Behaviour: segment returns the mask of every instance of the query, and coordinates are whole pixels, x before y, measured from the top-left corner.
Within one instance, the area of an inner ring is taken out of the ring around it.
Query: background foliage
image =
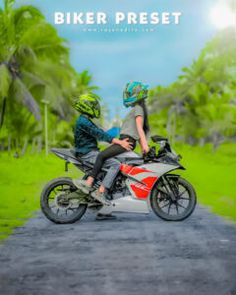
[[[177,81],[167,87],[158,86],[151,91],[150,108],[152,114],[151,119],[152,124],[160,134],[167,133],[173,142],[178,141],[183,141],[189,144],[198,144],[202,145],[207,142],[213,143],[215,149],[221,142],[229,140],[234,140],[236,135],[236,36],[234,28],[230,28],[220,32],[212,41],[210,41],[202,51],[198,59],[194,61],[190,67],[186,67],[182,69],[183,74],[179,77]]]
[[[7,236],[15,226],[22,224],[39,205],[38,198],[43,185],[50,179],[64,174],[63,163],[53,156],[45,157],[42,152],[44,145],[44,101],[48,101],[49,135],[49,146],[73,147],[73,125],[77,115],[71,106],[73,98],[83,93],[98,89],[93,85],[91,74],[87,71],[78,74],[69,62],[69,49],[65,40],[60,37],[54,27],[47,23],[41,12],[33,6],[25,6],[15,9],[13,0],[5,0],[5,7],[0,12],[0,199],[0,239]],[[235,28],[229,28],[222,31],[202,49],[201,55],[190,66],[182,69],[182,75],[172,84],[166,87],[158,85],[150,91],[149,103],[151,134],[167,135],[176,150],[184,154],[183,164],[189,169],[183,174],[196,188],[200,202],[211,207],[213,211],[236,220],[235,170],[236,166],[235,142],[236,136],[236,39]],[[105,104],[102,114],[104,114],[99,123],[105,126],[108,111]],[[78,177],[78,173],[73,170],[71,176]],[[116,117],[116,122],[121,121]]]
[[[65,121],[72,121],[76,115],[71,106],[73,98],[78,95],[85,92],[91,91],[97,88],[91,84],[92,78],[88,71],[77,73],[70,64],[69,59],[69,50],[65,40],[58,36],[56,29],[51,25],[46,22],[45,18],[39,10],[32,6],[23,6],[16,9],[13,7],[14,1],[6,0],[4,10],[0,10],[0,123],[1,131],[0,138],[2,150],[8,149],[9,151],[13,148],[18,152],[25,153],[28,143],[32,144],[32,152],[36,143],[40,152],[43,142],[44,101],[49,102],[49,120],[50,132],[49,137],[51,144],[68,144],[68,135],[72,140],[72,126],[69,124],[65,124]],[[63,139],[61,134],[64,133]]]

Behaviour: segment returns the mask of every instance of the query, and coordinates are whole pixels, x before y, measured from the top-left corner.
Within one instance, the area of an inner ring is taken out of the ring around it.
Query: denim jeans
[[[108,158],[110,159],[105,160],[104,164],[102,167],[106,169],[108,168],[108,170],[102,182],[105,188],[110,189],[116,177],[119,172],[120,168],[120,162],[117,160],[113,158]],[[94,164],[99,153],[99,151],[95,150],[94,150],[80,157],[82,161],[86,161],[92,164]]]

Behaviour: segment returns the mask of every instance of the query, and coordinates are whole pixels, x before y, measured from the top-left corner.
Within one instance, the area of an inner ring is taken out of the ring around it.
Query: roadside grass
[[[46,183],[53,178],[62,176],[79,177],[80,173],[73,165],[70,165],[69,173],[64,171],[64,162],[51,153],[47,158],[43,155],[25,155],[24,157],[16,159],[6,153],[0,153],[0,240],[4,239],[12,232],[15,227],[20,226],[26,222],[28,218],[32,216],[34,211],[39,208],[39,198],[41,190]],[[211,211],[218,214],[236,221],[236,144],[223,144],[216,152],[212,152],[212,148],[209,144],[203,147],[194,147],[183,145],[178,145],[174,146],[175,150],[184,156],[181,162],[187,169],[186,171],[179,171],[183,177],[192,183],[196,190],[198,198],[198,202],[206,206],[210,207]]]
[[[79,177],[80,173],[78,169],[72,165],[69,166],[69,172],[64,172],[64,162],[54,155],[51,154],[47,157],[43,155],[25,155],[24,157],[16,159],[11,155],[10,156],[6,153],[0,153],[0,240],[4,239],[12,232],[15,227],[20,226],[26,222],[28,218],[32,216],[33,212],[39,208],[39,196],[44,185],[53,178],[62,176]]]
[[[175,148],[183,157],[182,163],[188,170],[181,172],[182,176],[191,182],[194,186],[196,190],[198,198],[198,202],[209,207],[210,211],[236,221],[236,144],[224,144],[220,146],[216,152],[212,152],[212,145],[207,145],[203,147],[177,146]]]

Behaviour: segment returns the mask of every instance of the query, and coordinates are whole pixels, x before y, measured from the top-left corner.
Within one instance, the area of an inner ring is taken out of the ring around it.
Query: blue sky
[[[146,26],[149,28],[156,28],[154,32],[107,33],[81,32],[85,26],[69,25],[64,25],[56,26],[60,35],[68,40],[68,44],[71,50],[71,62],[78,72],[87,69],[93,74],[93,82],[101,88],[98,92],[102,97],[105,103],[107,103],[113,116],[118,108],[121,115],[126,114],[122,104],[122,90],[127,81],[138,80],[143,81],[152,87],[158,85],[167,85],[175,81],[181,73],[181,68],[190,65],[195,57],[197,58],[205,43],[213,37],[216,32],[215,28],[210,22],[209,17],[209,13],[216,1],[214,0],[200,0],[196,1],[182,0],[135,0],[116,0],[112,1],[104,0],[97,1],[93,0],[80,1],[76,0],[49,0],[45,1],[39,0],[16,0],[16,5],[31,4],[39,8],[45,15],[48,21],[54,24],[54,11],[69,12],[105,11],[109,16],[113,15],[115,11],[149,12],[156,11],[160,12],[167,11],[178,11],[182,12],[181,20],[179,25],[168,25]],[[110,24],[105,27],[112,27]],[[1,6],[3,1],[0,0]]]

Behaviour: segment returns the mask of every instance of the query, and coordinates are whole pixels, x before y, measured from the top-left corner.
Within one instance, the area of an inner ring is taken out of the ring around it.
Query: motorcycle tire
[[[173,202],[170,197],[167,193],[163,193],[163,182],[159,181],[154,188],[152,192],[151,199],[151,206],[153,211],[156,215],[164,220],[169,221],[181,221],[189,217],[193,212],[195,208],[197,202],[197,198],[196,193],[192,185],[186,180],[181,177],[176,177],[174,174],[172,181],[176,181],[175,185],[179,187],[183,187],[185,191],[188,195],[188,198],[180,197],[179,200],[177,196],[177,202]],[[181,203],[180,205],[179,201],[184,199],[190,201],[185,209]],[[170,214],[173,209],[169,209],[174,206],[176,209],[176,215]],[[167,209],[167,213],[165,209],[163,211],[164,207],[168,207]],[[161,206],[161,204],[163,201],[165,205]],[[180,208],[182,208],[182,212],[179,213]],[[182,191],[179,195],[184,195]],[[171,180],[171,175],[170,178]]]
[[[62,187],[61,191],[63,191],[63,185],[67,187],[67,191],[68,193],[76,191],[77,189],[74,185],[71,178],[65,177],[61,177],[63,178],[58,178],[54,179],[47,183],[42,192],[41,195],[40,201],[41,209],[45,216],[50,220],[55,223],[60,224],[66,224],[73,223],[81,219],[82,217],[85,213],[87,208],[87,204],[79,204],[78,208],[75,209],[75,211],[73,207],[73,213],[68,215],[67,214],[64,216],[56,214],[52,209],[49,204],[50,196],[53,191],[57,188]],[[69,207],[68,211],[72,211]],[[59,207],[56,209],[59,210]],[[63,192],[61,193],[63,196]]]

